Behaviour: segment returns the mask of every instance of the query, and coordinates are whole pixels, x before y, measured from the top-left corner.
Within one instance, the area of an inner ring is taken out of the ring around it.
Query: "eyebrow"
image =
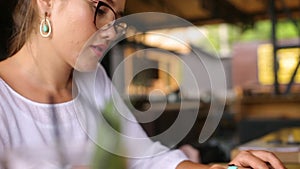
[[[115,4],[116,6],[115,1],[111,0],[107,0],[107,1],[110,5],[115,6]]]
[[[116,7],[116,4],[114,0],[106,0],[109,5],[111,6],[115,13],[116,13],[117,17],[123,17],[124,15],[124,11],[118,11],[120,10],[117,11],[113,8]],[[100,1],[102,1],[103,3],[103,0],[92,0],[92,2],[97,3]],[[105,2],[104,0],[105,3],[107,2]]]

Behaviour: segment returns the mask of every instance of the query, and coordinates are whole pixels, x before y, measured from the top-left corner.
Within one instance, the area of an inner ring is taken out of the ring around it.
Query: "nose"
[[[116,36],[116,32],[113,26],[110,27],[104,30],[99,30],[99,34],[100,38],[107,40],[111,40],[115,38]]]

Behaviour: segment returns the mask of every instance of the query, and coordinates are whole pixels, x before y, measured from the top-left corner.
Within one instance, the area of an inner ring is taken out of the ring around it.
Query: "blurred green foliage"
[[[236,43],[240,42],[253,41],[267,41],[271,39],[271,34],[272,26],[270,21],[268,20],[262,20],[264,21],[259,21],[255,23],[252,27],[248,27],[247,29],[244,29],[236,25],[234,25],[226,24],[227,28],[228,38],[228,44],[230,47]],[[291,21],[285,20],[279,20],[277,26],[277,31],[276,35],[278,40],[285,39],[294,39],[298,37],[299,39],[300,29],[300,28],[297,28]],[[221,44],[220,40],[220,36],[221,36],[219,29],[220,29],[220,25],[218,24],[216,25],[207,25],[203,26],[207,31],[207,36],[209,40],[214,46],[219,52]],[[300,27],[300,21],[297,21],[297,22]]]
[[[105,107],[102,111],[103,119],[107,122],[105,123],[104,121],[100,122],[100,126],[99,126],[97,143],[93,159],[91,166],[91,169],[126,169],[126,161],[125,157],[122,157],[114,153],[119,152],[121,152],[124,148],[121,142],[120,134],[114,134],[113,135],[114,131],[120,133],[122,129],[121,126],[120,115],[115,106],[113,101],[111,99],[111,101],[107,103]],[[107,148],[108,146],[109,150],[107,150],[101,146],[103,146]]]
[[[267,40],[270,39],[271,35],[271,22],[269,21],[259,21],[254,25],[253,29],[249,29],[243,32],[240,32],[240,36],[236,37],[235,36],[236,40],[245,41],[263,40]],[[285,20],[281,20],[283,21],[279,21],[277,25],[277,39],[288,39],[295,38],[299,36],[299,32],[297,31],[300,31],[292,22]],[[300,25],[300,22],[298,22],[298,25]]]

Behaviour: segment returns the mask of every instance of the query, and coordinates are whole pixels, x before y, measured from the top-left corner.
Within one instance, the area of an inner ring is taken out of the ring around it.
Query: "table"
[[[287,167],[289,169],[299,169],[300,167],[300,127],[295,127],[293,128],[285,128],[278,131],[272,132],[260,138],[251,141],[241,145],[237,147],[231,151],[231,157],[234,158],[240,150],[265,150],[273,152]]]

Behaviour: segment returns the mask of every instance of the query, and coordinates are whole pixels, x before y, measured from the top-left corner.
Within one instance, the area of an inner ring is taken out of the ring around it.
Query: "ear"
[[[39,11],[41,15],[42,16],[46,15],[45,14],[46,11],[49,15],[51,10],[51,9],[53,5],[53,0],[36,0],[37,2],[38,8],[39,6]]]

